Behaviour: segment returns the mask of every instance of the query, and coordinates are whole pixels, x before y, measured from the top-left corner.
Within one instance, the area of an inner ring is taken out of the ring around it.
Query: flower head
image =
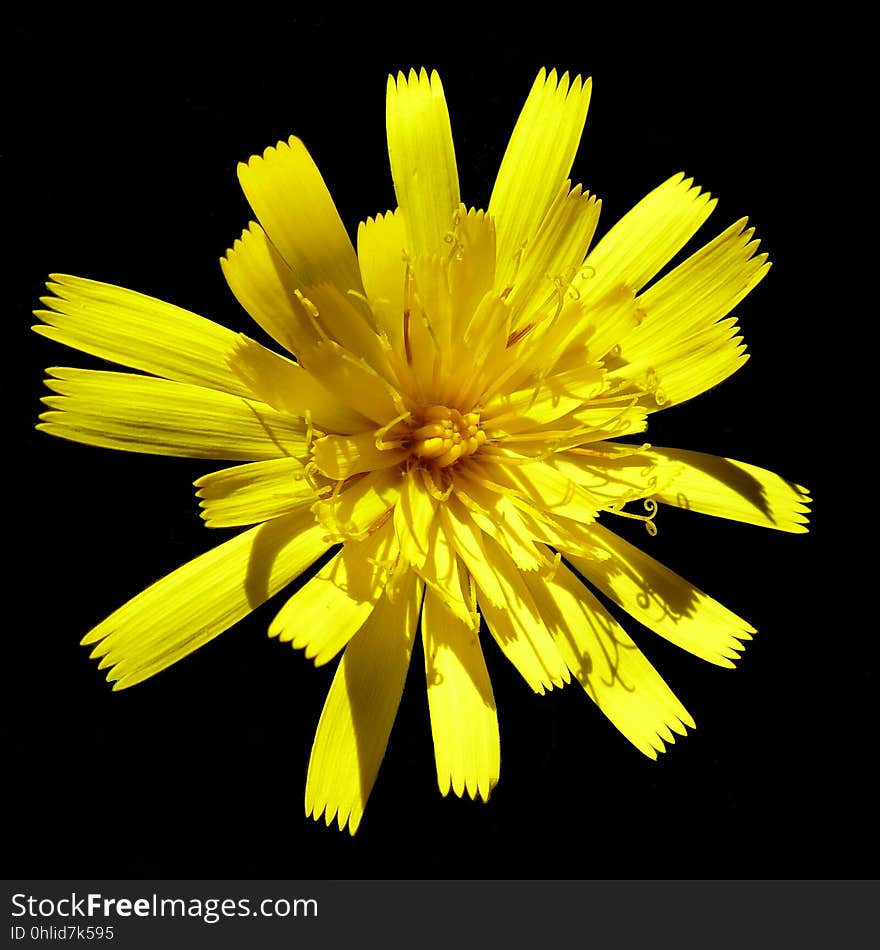
[[[221,263],[234,296],[288,356],[189,312],[132,291],[75,277],[53,276],[38,333],[139,372],[52,368],[41,429],[70,440],[124,450],[234,461],[195,482],[207,526],[246,529],[162,579],[113,613],[83,638],[118,689],[140,682],[206,644],[331,551],[328,561],[284,603],[268,631],[322,664],[342,654],[318,727],[307,779],[306,812],[356,831],[386,746],[416,639],[421,636],[440,790],[487,799],[500,774],[499,725],[482,649],[490,637],[538,694],[575,679],[624,736],[651,758],[695,723],[596,593],[666,639],[715,664],[731,667],[754,628],[611,530],[614,517],[639,519],[652,534],[659,503],[792,532],[805,531],[806,491],[750,464],[648,444],[643,437],[650,414],[697,396],[737,370],[747,360],[732,311],[770,267],[743,219],[731,225],[676,267],[657,277],[709,217],[715,202],[681,174],[663,182],[592,246],[601,202],[567,179],[587,114],[591,83],[540,71],[516,125],[485,212],[461,203],[449,118],[440,79],[423,71],[388,79],[387,142],[398,207],[359,225],[356,254],[323,180],[301,141],[291,137],[239,167],[239,178],[256,217]]]

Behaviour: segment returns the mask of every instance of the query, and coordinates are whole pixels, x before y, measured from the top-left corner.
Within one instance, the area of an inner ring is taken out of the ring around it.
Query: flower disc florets
[[[420,423],[411,433],[410,448],[416,459],[443,468],[453,465],[460,459],[473,455],[486,440],[486,435],[480,426],[480,412],[472,411],[463,414],[456,409],[451,409],[444,406],[431,406],[421,413]]]

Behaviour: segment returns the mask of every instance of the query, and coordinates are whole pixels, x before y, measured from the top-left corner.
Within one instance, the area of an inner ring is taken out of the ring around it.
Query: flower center
[[[418,457],[429,460],[441,468],[451,466],[461,458],[473,455],[486,440],[486,435],[480,426],[480,417],[478,412],[473,411],[463,414],[455,409],[450,409],[444,406],[433,406],[425,409],[421,416],[421,424],[412,431],[412,453]]]

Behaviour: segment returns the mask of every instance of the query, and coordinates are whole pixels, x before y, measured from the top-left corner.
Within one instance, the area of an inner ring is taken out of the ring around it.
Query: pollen
[[[475,410],[465,413],[442,406],[431,406],[421,414],[421,424],[412,431],[412,451],[415,456],[431,461],[441,468],[451,466],[461,458],[473,455],[486,441],[486,435],[480,425],[480,415]]]

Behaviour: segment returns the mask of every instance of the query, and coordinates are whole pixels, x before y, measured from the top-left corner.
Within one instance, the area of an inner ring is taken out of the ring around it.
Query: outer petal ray
[[[399,499],[404,476],[395,469],[384,469],[380,471],[354,477],[337,492],[318,502],[314,508],[315,515],[334,541],[362,540],[383,525],[393,514],[392,510]]]
[[[449,286],[452,299],[452,343],[460,341],[471,322],[484,296],[492,290],[495,280],[496,254],[495,222],[486,212],[472,208],[468,212],[463,204],[455,217],[454,249],[449,262]]]
[[[356,474],[384,469],[398,464],[406,458],[408,454],[406,450],[398,448],[380,448],[377,443],[381,438],[381,433],[374,431],[366,431],[347,436],[331,434],[318,439],[313,445],[313,460],[323,474],[334,480],[345,479]]]
[[[641,294],[638,301],[644,313],[644,320],[621,341],[622,354],[631,363],[636,357],[648,361],[677,342],[725,317],[766,275],[769,269],[766,254],[756,254],[760,243],[753,239],[754,229],[746,227],[747,219],[743,218],[732,225]]]
[[[305,650],[305,655],[319,665],[323,665],[334,657],[358,631],[373,611],[386,586],[388,575],[397,553],[397,543],[390,523],[364,542],[348,542],[337,555],[287,601],[270,626],[269,635]]]
[[[303,505],[308,505],[316,501],[316,492],[304,476],[305,472],[302,462],[291,458],[280,458],[240,465],[218,471],[199,478],[195,483],[202,510],[202,515],[208,526],[214,528],[256,524],[291,512]]]
[[[355,411],[379,425],[384,425],[399,414],[401,405],[399,393],[364,360],[332,341],[326,340],[318,344],[301,357],[303,365],[324,387],[329,389]]]
[[[650,390],[650,395],[640,401],[646,412],[656,411],[685,401],[708,390],[722,382],[743,366],[749,357],[732,317],[716,325],[703,330],[669,348],[662,362],[649,368],[638,388]],[[629,376],[633,371],[624,368],[620,376]]]
[[[500,167],[488,208],[496,220],[498,269],[495,286],[502,288],[510,284],[517,265],[517,255],[523,245],[534,237],[544,217],[569,174],[584,127],[592,85],[590,78],[583,83],[579,75],[570,84],[567,72],[558,81],[555,69],[548,74],[541,68],[517,121]]]
[[[595,197],[583,192],[580,184],[570,191],[570,182],[566,181],[555,198],[532,241],[525,248],[508,298],[516,325],[527,319],[547,316],[545,309],[549,305],[549,315],[556,308],[558,300],[582,263],[598,223],[600,204]]]
[[[619,284],[625,284],[638,292],[682,248],[709,216],[716,204],[680,172],[653,190],[607,232],[587,257],[584,270],[573,283],[582,296],[591,300],[600,297]]]
[[[429,524],[426,540],[427,551],[424,563],[418,568],[418,574],[438,597],[454,617],[470,628],[476,630],[479,626],[479,618],[476,614],[476,604],[471,602],[471,582],[466,568],[458,556],[449,531],[447,519],[435,517]],[[447,513],[444,505],[439,508],[440,515]]]
[[[454,489],[456,497],[469,512],[476,525],[501,544],[520,570],[529,571],[547,566],[548,562],[540,555],[533,541],[534,536],[519,510],[509,497],[489,490],[466,476],[456,477]]]
[[[401,555],[416,569],[422,568],[430,552],[429,533],[437,511],[438,503],[427,490],[421,468],[412,468],[406,475],[402,488],[399,503],[395,506],[394,523],[401,549]]]
[[[516,492],[530,503],[554,517],[571,518],[583,522],[594,520],[598,510],[596,499],[559,470],[552,460],[531,462],[521,465],[484,464],[479,467],[500,486]]]
[[[684,724],[694,728],[694,721],[625,631],[565,565],[559,565],[550,579],[533,574],[526,577],[527,584],[556,643],[567,664],[590,697],[620,731],[641,751],[653,759],[665,749],[664,742],[674,741],[673,731],[685,735]]]
[[[505,595],[496,573],[482,530],[477,526],[467,509],[456,499],[450,498],[440,506],[440,522],[443,526],[443,534],[466,567],[482,592],[482,596],[501,608],[505,603]]]
[[[112,667],[107,675],[117,689],[134,685],[188,655],[237,622],[296,577],[328,548],[322,531],[306,508],[246,531],[189,562],[156,583],[118,609],[83,638],[83,644],[96,644],[92,656],[102,657],[101,668]]]
[[[302,142],[292,135],[289,140],[266,149],[262,156],[255,156],[238,167],[240,183],[262,226],[301,286],[317,285],[326,282],[334,284],[343,294],[350,290],[363,291],[356,255],[324,181]]]
[[[460,798],[466,791],[472,799],[479,795],[485,802],[498,779],[500,768],[500,744],[496,707],[478,636],[470,627],[449,616],[435,596],[429,590],[425,596],[422,618],[422,627],[428,695],[438,781],[442,794],[447,795],[451,788]]]
[[[304,430],[300,422],[262,403],[188,384],[132,374],[65,368],[50,368],[46,385],[60,395],[43,398],[52,411],[42,413],[39,428],[64,438],[93,445],[152,454],[235,460],[258,460],[285,456],[302,457],[306,449]]]
[[[504,596],[504,606],[497,606],[480,591],[478,598],[480,609],[493,636],[501,649],[535,692],[541,694],[555,686],[559,687],[570,681],[570,672],[546,626],[520,572],[496,542],[486,538],[486,547]]]
[[[654,460],[659,472],[668,472],[665,487],[653,495],[658,501],[697,512],[794,533],[807,532],[809,493],[806,489],[785,480],[773,472],[742,462],[701,453],[652,446],[646,455]]]
[[[275,340],[293,354],[298,356],[313,346],[321,337],[302,299],[301,284],[260,226],[252,222],[221,260],[221,268],[231,290],[242,306],[258,324]]]
[[[411,69],[407,78],[400,72],[396,80],[390,75],[387,82],[386,117],[388,148],[395,191],[407,237],[407,251],[413,256],[439,253],[443,246],[444,235],[452,229],[452,216],[459,205],[459,187],[451,128],[441,81],[435,70],[430,77],[423,68],[418,75]]]
[[[228,362],[238,340],[235,333],[205,318],[151,297],[113,285],[55,273],[47,286],[54,296],[41,299],[50,310],[35,311],[47,326],[34,326],[36,332],[63,344],[146,373],[247,397],[251,392],[229,368]]]
[[[755,631],[752,626],[653,559],[600,525],[591,525],[590,531],[595,547],[593,558],[565,553],[566,557],[584,577],[647,627],[676,645],[716,665],[732,668],[743,648],[742,640],[749,640]]]
[[[403,296],[406,267],[405,252],[407,241],[403,216],[399,209],[367,220],[360,224],[358,231],[358,256],[364,288],[374,316],[393,349],[403,356]]]
[[[347,647],[336,673],[320,719],[310,758],[305,797],[305,812],[317,820],[323,814],[328,827],[336,817],[340,830],[347,826],[352,835],[357,829],[383,757],[400,699],[411,654],[421,598],[421,583],[410,573],[395,602],[383,597],[371,617]]]
[[[746,220],[741,219],[641,294],[637,301],[645,318],[628,333],[621,335],[616,353],[607,364],[612,375],[641,383],[652,378],[656,405],[646,404],[649,409],[661,408],[685,401],[718,384],[742,366],[747,360],[734,318],[723,319],[763,278],[770,269],[766,254],[756,255],[758,241],[752,239],[753,229],[746,229]]]

